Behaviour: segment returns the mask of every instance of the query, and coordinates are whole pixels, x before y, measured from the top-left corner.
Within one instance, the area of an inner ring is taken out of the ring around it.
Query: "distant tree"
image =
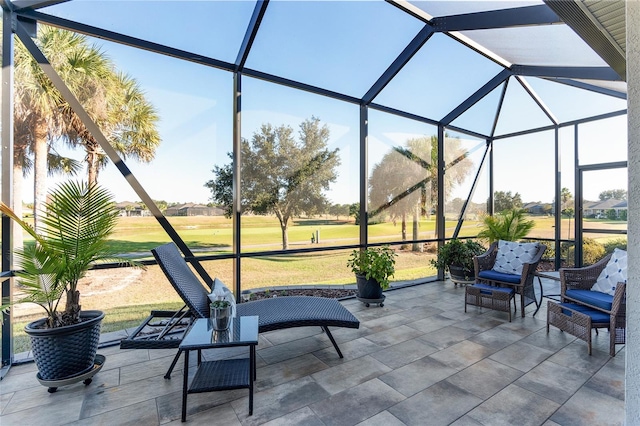
[[[564,186],[561,190],[561,202],[560,209],[563,214],[566,209],[572,209],[573,211],[573,203],[574,201],[573,196],[569,189],[565,187]]]
[[[348,206],[348,214],[349,216],[353,216],[355,220],[355,225],[359,225],[360,223],[360,203],[354,203]]]
[[[291,219],[303,212],[307,213],[322,212],[328,202],[323,193],[337,177],[335,170],[340,163],[338,149],[332,150],[327,149],[330,132],[326,125],[321,126],[318,118],[313,117],[301,123],[297,142],[290,126],[282,125],[276,128],[269,124],[262,125],[260,131],[254,133],[250,141],[243,138],[241,145],[241,203],[243,212],[251,212],[255,214],[275,214],[280,223],[282,234],[282,246],[284,250],[288,249],[288,229]],[[225,205],[225,214],[230,217],[232,210],[232,185],[233,181],[232,164],[220,167],[216,166],[213,170],[215,177],[204,185],[212,191],[212,201]]]
[[[374,166],[369,181],[369,194],[370,202],[373,207],[371,217],[384,213],[393,221],[400,220],[402,240],[407,240],[407,216],[413,215],[413,240],[418,239],[418,229],[419,217],[429,215],[431,210],[437,205],[438,183],[437,174],[438,140],[436,135],[406,140],[406,147],[396,147],[385,155],[380,162]],[[460,139],[445,136],[445,157],[446,177],[444,183],[445,197],[449,195],[456,186],[463,182],[474,164],[467,156],[467,151],[461,147]],[[415,243],[413,250],[419,250],[419,246]]]
[[[465,201],[461,198],[457,197],[452,200],[449,203],[448,207],[449,211],[457,212],[461,211]]]
[[[623,189],[616,189],[612,190],[606,190],[600,193],[599,196],[599,200],[603,201],[606,200],[610,199],[621,200],[627,200],[627,191]]]
[[[233,172],[232,163],[221,166],[214,166],[213,172],[216,178],[207,182],[203,185],[211,190],[212,194],[211,199],[214,203],[218,203],[223,208],[224,216],[231,219],[233,212]],[[233,157],[233,153],[227,153],[228,156],[232,161]]]
[[[168,207],[168,203],[164,200],[154,200],[154,202],[158,208],[162,211],[166,209]],[[144,206],[144,203],[140,202],[141,205]]]
[[[501,212],[505,210],[520,209],[523,205],[521,195],[517,192],[512,195],[511,191],[496,191],[494,194],[494,212],[497,213]]]
[[[336,216],[336,220],[339,220],[340,215],[344,216],[348,216],[349,214],[349,205],[345,204],[334,204],[330,206],[329,205],[328,213],[333,216]]]

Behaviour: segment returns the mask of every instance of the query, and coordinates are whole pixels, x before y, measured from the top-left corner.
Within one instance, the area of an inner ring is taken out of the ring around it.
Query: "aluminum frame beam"
[[[544,102],[538,95],[525,79],[521,76],[516,76],[515,78],[543,112],[553,124],[557,125],[559,121],[558,120]]]
[[[487,160],[490,149],[490,143],[487,141],[485,145],[485,150],[482,158],[479,165],[470,190],[468,195],[464,202],[460,212],[456,227],[452,236],[452,238],[458,238],[459,233],[461,229],[469,202],[473,196],[477,187],[478,182],[485,163]]]
[[[541,66],[519,65],[512,65],[511,69],[514,74],[518,75],[540,77],[547,77],[568,78],[587,79],[611,81],[622,81],[619,75],[610,67],[571,67]]]
[[[36,9],[45,7],[70,1],[71,0],[17,0],[13,1],[7,1],[12,4],[15,10],[19,10],[25,8]]]
[[[235,63],[236,67],[236,71],[241,71],[244,67],[252,46],[269,3],[269,0],[259,0],[256,4],[242,43],[239,49]]]
[[[4,11],[6,5],[3,1],[2,60],[1,85],[5,89],[1,91],[1,104],[2,108],[0,112],[1,128],[1,167],[0,198],[6,205],[13,206],[13,185],[14,131],[14,101],[13,97],[14,75],[14,38],[10,30],[14,16],[13,13]],[[1,333],[1,364],[0,379],[6,374],[7,369],[3,368],[13,363],[13,326],[12,315],[1,311],[2,318]],[[2,215],[0,229],[1,235],[2,271],[11,271],[13,261],[12,254],[13,234],[12,236],[13,223],[8,216]],[[13,287],[11,279],[3,277],[0,281],[1,300],[8,300],[13,301]]]
[[[85,24],[76,22],[35,11],[29,10],[22,10],[16,13],[19,17],[23,17],[37,21],[60,28],[71,30],[87,36],[94,37],[109,41],[176,58],[209,66],[228,71],[234,71],[236,66],[234,64],[179,49],[173,48],[160,44]]]
[[[606,95],[626,100],[627,98],[627,94],[623,92],[618,91],[597,86],[587,83],[580,81],[569,79],[559,78],[543,77],[544,79],[561,84],[563,84],[597,93]]]
[[[378,95],[395,76],[411,59],[430,38],[435,33],[430,25],[425,25],[385,71],[372,86],[362,98],[362,102],[367,106]]]
[[[440,122],[446,126],[457,118],[488,94],[510,77],[512,73],[509,69],[504,69],[459,105],[442,119]]]
[[[546,5],[537,5],[512,8],[502,9],[472,13],[446,16],[433,18],[431,21],[435,31],[440,32],[473,30],[488,29],[506,28],[537,25],[562,24],[563,22],[553,10]]]

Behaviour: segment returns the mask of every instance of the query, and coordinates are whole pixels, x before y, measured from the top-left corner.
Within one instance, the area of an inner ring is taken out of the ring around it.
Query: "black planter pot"
[[[81,323],[57,328],[39,328],[47,319],[42,319],[29,323],[25,328],[25,332],[30,336],[35,362],[39,372],[39,379],[46,381],[61,380],[84,374],[93,368],[100,336],[100,327],[105,314],[101,311],[93,310],[81,311],[80,316],[83,320]]]
[[[356,280],[358,291],[358,297],[362,299],[366,299],[377,300],[382,298],[382,289],[380,285],[376,280],[372,279],[367,280],[365,276],[356,275]]]
[[[475,272],[456,265],[449,265],[449,271],[451,280],[455,282],[475,282]]]

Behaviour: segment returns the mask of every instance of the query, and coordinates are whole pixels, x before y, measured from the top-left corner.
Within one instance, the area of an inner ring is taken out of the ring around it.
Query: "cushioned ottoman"
[[[515,299],[515,292],[513,288],[500,287],[477,283],[470,286],[465,287],[465,312],[467,312],[467,305],[473,305],[492,309],[509,313],[509,322],[511,322],[511,300],[514,299],[514,313],[516,308]]]
[[[552,325],[588,343],[588,354],[592,355],[592,328],[608,328],[610,320],[610,316],[602,312],[582,305],[571,303],[557,303],[552,301],[548,301],[547,320],[547,334],[549,331],[549,326]]]

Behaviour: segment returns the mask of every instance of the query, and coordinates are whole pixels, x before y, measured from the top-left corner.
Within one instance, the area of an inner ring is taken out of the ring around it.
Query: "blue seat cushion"
[[[611,311],[612,308],[613,296],[608,294],[597,291],[589,290],[574,289],[566,291],[565,295],[570,298],[579,301],[595,306],[608,311]]]
[[[592,323],[604,323],[608,324],[610,321],[610,315],[600,311],[595,310],[586,306],[573,303],[560,303],[559,305],[564,308],[568,308],[582,313],[588,315],[591,319]],[[572,312],[567,310],[563,309],[563,315],[571,316]]]
[[[518,284],[521,282],[521,275],[509,274],[492,270],[484,270],[477,275],[481,278],[493,281],[505,282],[509,283]]]
[[[480,289],[481,293],[488,294],[490,294],[495,291],[512,294],[514,293],[514,289],[512,288],[498,287],[480,283],[477,283],[472,286]]]

